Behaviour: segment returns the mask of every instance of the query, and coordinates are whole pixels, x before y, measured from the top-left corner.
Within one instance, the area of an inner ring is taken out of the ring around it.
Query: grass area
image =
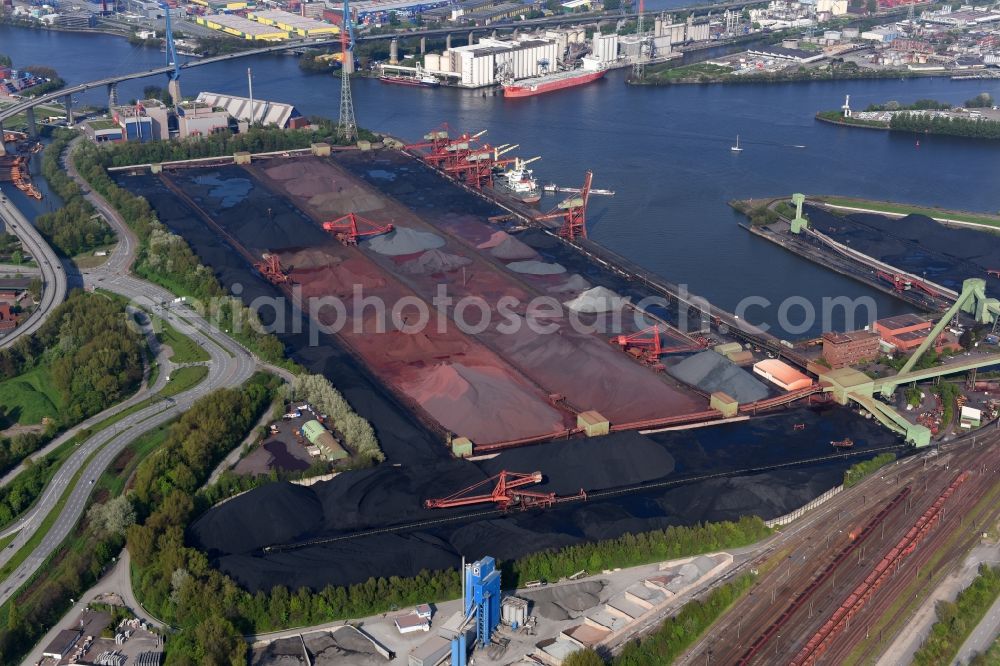
[[[75,255],[72,259],[73,263],[80,269],[92,269],[100,266],[107,262],[110,257],[111,249],[113,245]],[[98,256],[94,253],[100,250],[103,250],[109,253],[103,256]]]
[[[19,376],[0,382],[0,405],[8,421],[24,425],[41,423],[44,417],[57,418],[64,405],[64,399],[53,385],[47,367],[39,366]]]
[[[173,351],[172,361],[178,364],[209,361],[210,357],[208,353],[189,338],[181,334],[171,325],[163,319],[154,318],[154,328],[157,332],[157,337],[161,343],[171,347]]]
[[[0,551],[5,548],[13,541],[17,534],[16,532],[4,537],[0,538]]]
[[[647,68],[645,79],[649,81],[676,81],[684,79],[699,79],[703,77],[713,79],[732,73],[732,68],[706,63],[697,63],[678,67],[668,66]]]
[[[853,207],[878,212],[896,213],[904,215],[913,214],[923,215],[937,219],[946,219],[1000,227],[1000,216],[977,214],[932,207],[928,207],[898,203],[875,201],[843,197],[832,197],[822,196],[813,198],[831,205]]]
[[[127,482],[141,462],[165,440],[169,428],[174,422],[169,421],[135,439],[112,463],[111,467],[105,470],[95,485],[95,492],[105,492],[111,497],[116,497],[124,491]]]
[[[171,397],[189,389],[201,382],[208,374],[208,366],[188,366],[177,369],[170,374],[166,385],[163,390],[156,395],[162,398]]]
[[[942,561],[952,548],[963,538],[968,539],[970,528],[977,535],[974,525],[981,524],[985,512],[993,510],[1000,498],[1000,482],[983,496],[971,511],[963,517],[963,524],[969,526],[956,532],[943,544],[938,548],[929,562],[914,575],[911,568],[900,572],[911,577],[911,581],[907,587],[899,593],[890,608],[873,622],[868,633],[869,638],[860,642],[848,656],[843,664],[859,664],[868,663],[864,655],[877,651],[880,635],[890,642],[911,619],[913,615],[926,598],[944,578],[951,574],[951,567]]]

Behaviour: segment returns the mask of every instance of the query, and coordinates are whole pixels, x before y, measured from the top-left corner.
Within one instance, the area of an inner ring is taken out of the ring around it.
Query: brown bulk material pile
[[[453,432],[479,443],[493,442],[558,431],[563,428],[562,415],[556,409],[536,399],[516,380],[499,368],[483,366],[468,367],[460,363],[440,364],[422,374],[403,389],[440,423]]]
[[[592,335],[576,331],[564,323],[555,333],[536,333],[526,325],[520,326],[516,333],[505,335],[494,333],[489,335],[490,342],[506,358],[547,391],[564,395],[572,406],[582,410],[595,409],[615,424],[704,410],[707,405],[703,399],[672,386],[627,355]]]
[[[353,295],[356,286],[367,292],[384,287],[387,282],[376,269],[363,260],[351,258],[315,269],[303,270],[299,267],[295,255],[290,262],[293,267],[291,277],[294,282],[301,285],[303,296],[307,298],[329,295],[344,297]]]

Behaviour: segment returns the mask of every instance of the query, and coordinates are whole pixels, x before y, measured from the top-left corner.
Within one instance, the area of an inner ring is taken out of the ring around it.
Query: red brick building
[[[837,369],[852,366],[878,358],[880,337],[878,332],[865,330],[859,330],[842,333],[830,332],[823,334],[823,357],[829,364],[832,369]]]

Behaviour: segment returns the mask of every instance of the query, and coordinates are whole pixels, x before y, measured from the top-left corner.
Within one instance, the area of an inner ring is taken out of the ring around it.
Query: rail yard
[[[997,504],[996,447],[999,436],[992,431],[942,449],[939,455],[924,454],[884,469],[871,482],[844,492],[819,510],[823,517],[772,556],[773,566],[759,578],[751,593],[733,607],[713,632],[690,651],[684,663],[700,663],[700,659],[732,664],[769,663],[868,663],[879,656],[908,619],[913,599],[932,585],[1000,518]]]

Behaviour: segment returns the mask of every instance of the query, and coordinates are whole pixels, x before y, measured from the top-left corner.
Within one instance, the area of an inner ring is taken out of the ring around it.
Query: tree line
[[[1000,140],[1000,121],[946,117],[936,116],[932,117],[915,113],[898,113],[893,115],[889,125],[892,130],[912,133],[935,134],[993,140]]]
[[[871,459],[853,464],[844,473],[843,484],[845,488],[851,487],[861,482],[862,480],[882,467],[896,460],[896,454],[889,452],[878,455]]]
[[[37,216],[35,225],[51,244],[63,255],[71,257],[114,242],[116,235],[91,204],[83,198],[81,190],[63,169],[60,163],[61,155],[77,134],[71,131],[60,129],[54,133],[52,142],[45,149],[42,159],[42,173],[49,185],[62,200],[63,204],[58,210]]]
[[[954,602],[938,601],[935,607],[937,619],[920,648],[914,655],[913,662],[916,666],[926,666],[951,663],[966,639],[1000,595],[1000,567],[991,567],[985,564],[980,564],[978,575],[968,587],[961,591]]]

